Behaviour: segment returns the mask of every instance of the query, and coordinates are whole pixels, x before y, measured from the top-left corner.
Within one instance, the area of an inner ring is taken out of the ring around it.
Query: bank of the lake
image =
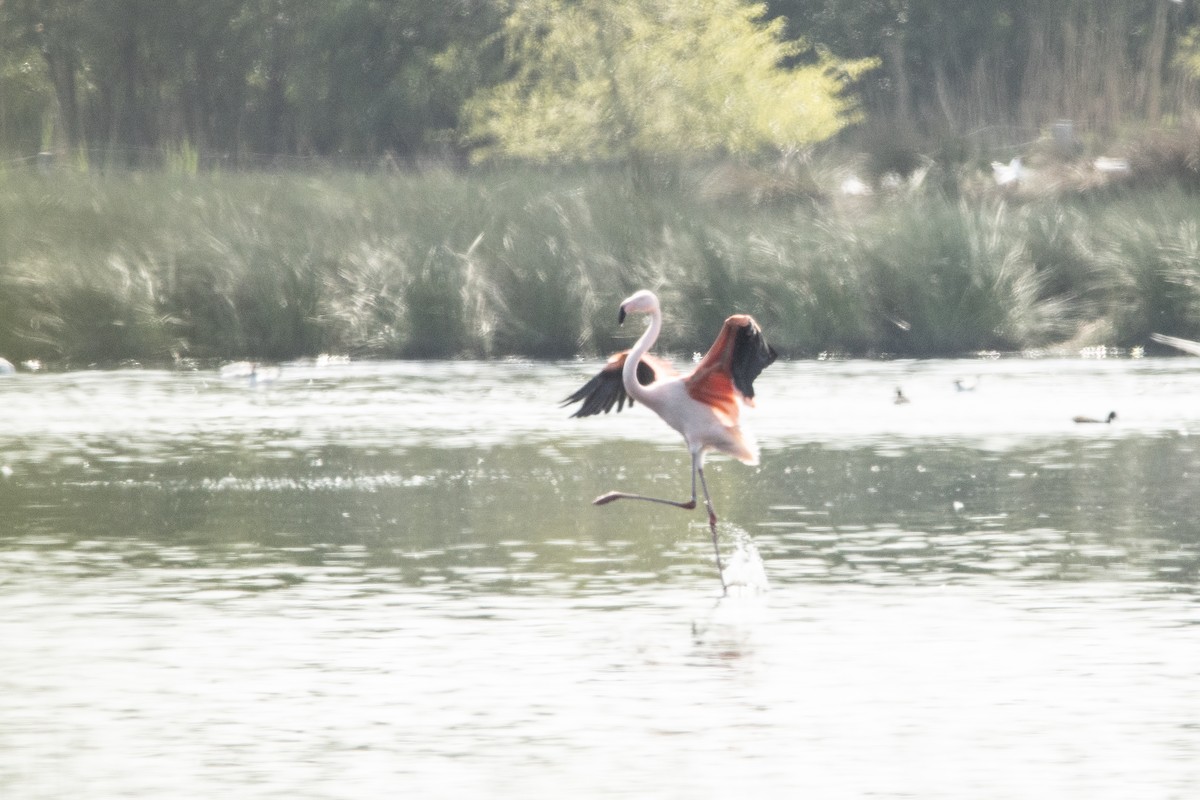
[[[1175,187],[1018,198],[991,191],[952,198],[932,187],[854,198],[812,192],[798,183],[768,196],[741,185],[736,171],[683,173],[637,182],[619,170],[498,169],[466,173],[310,174],[7,173],[0,174],[0,353],[12,360],[36,359],[68,365],[215,358],[283,359],[328,352],[383,358],[554,356],[604,352],[619,343],[612,309],[633,287],[657,288],[669,319],[662,348],[688,352],[705,348],[725,314],[737,309],[757,315],[781,353],[924,356],[1090,344],[1141,346],[1153,330],[1200,339],[1200,199]]]

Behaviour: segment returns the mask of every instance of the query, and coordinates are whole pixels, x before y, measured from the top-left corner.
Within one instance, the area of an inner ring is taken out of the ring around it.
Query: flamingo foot
[[[641,500],[668,505],[688,510],[696,508],[696,503],[695,499],[684,502],[680,502],[615,491],[612,491],[596,498],[592,501],[593,505],[604,505],[619,499]]]

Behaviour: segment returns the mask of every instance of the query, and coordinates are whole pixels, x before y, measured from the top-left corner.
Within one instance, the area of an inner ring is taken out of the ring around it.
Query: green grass
[[[616,303],[638,287],[659,291],[668,320],[661,347],[682,352],[703,351],[727,314],[741,310],[758,316],[779,351],[795,356],[817,354],[932,356],[1047,347],[1057,343],[1141,345],[1152,330],[1200,339],[1200,198],[1178,189],[1147,188],[1068,199],[951,199],[934,192],[847,202],[782,193],[758,204],[739,192],[706,194],[689,174],[639,182],[616,170],[549,171],[514,168],[469,173],[383,174],[59,173],[51,177],[13,170],[0,174],[0,355],[70,365],[179,359],[284,359],[328,352],[380,358],[521,357],[558,358],[627,346],[632,336],[615,325]]]

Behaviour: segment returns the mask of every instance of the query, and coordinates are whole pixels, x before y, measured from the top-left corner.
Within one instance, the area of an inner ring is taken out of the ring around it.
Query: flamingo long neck
[[[650,312],[650,322],[646,329],[630,351],[623,366],[622,377],[624,388],[631,398],[648,405],[647,401],[648,393],[637,379],[637,365],[655,343],[661,331],[662,323],[661,309],[655,308]]]

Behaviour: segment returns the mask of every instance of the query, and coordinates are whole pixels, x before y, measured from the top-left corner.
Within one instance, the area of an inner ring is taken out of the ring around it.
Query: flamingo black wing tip
[[[620,374],[608,370],[598,373],[578,390],[562,401],[560,408],[581,401],[581,406],[569,418],[581,418],[610,412],[615,403],[619,412],[627,400],[632,404],[632,399],[628,397],[621,382]]]
[[[634,400],[625,390],[621,369],[623,362],[617,355],[618,360],[610,360],[609,365],[596,374],[582,387],[563,401],[561,407],[583,401],[583,405],[570,417],[585,417],[610,412],[615,404],[617,412],[622,411],[627,404],[631,409],[634,405]],[[654,368],[645,361],[639,361],[636,372],[638,381],[641,385],[647,385],[654,382],[656,375]]]
[[[751,321],[738,330],[731,361],[731,370],[734,384],[746,399],[754,399],[753,382],[764,369],[772,364],[778,357],[778,353],[767,341],[758,325]]]

